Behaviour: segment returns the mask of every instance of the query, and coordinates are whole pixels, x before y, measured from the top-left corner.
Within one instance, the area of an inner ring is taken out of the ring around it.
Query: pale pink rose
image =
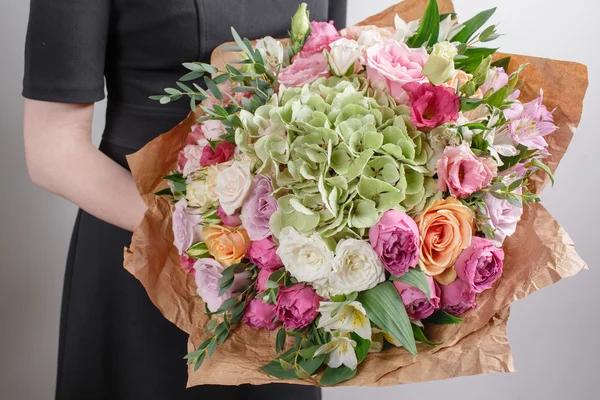
[[[287,87],[294,87],[303,86],[304,84],[311,83],[321,77],[326,77],[330,76],[329,67],[328,63],[324,54],[318,53],[306,58],[296,58],[293,63],[281,71],[279,77],[279,83]]]
[[[242,224],[241,218],[239,212],[234,213],[236,214],[231,215],[227,215],[221,206],[219,206],[216,213],[217,215],[220,219],[223,224],[230,227],[236,227]]]
[[[464,145],[446,147],[437,165],[438,180],[437,189],[441,191],[449,191],[451,195],[457,198],[467,198],[472,194],[488,186],[491,181],[496,175],[496,166],[493,160],[478,157],[473,153],[469,147]]]
[[[322,53],[325,50],[330,50],[329,45],[333,42],[340,38],[340,36],[332,21],[328,22],[319,22],[311,21],[311,33],[307,39],[301,51],[298,55],[299,58],[306,58],[318,53]]]
[[[198,169],[201,168],[201,159],[204,151],[205,145],[191,144],[193,145],[186,145],[182,151],[180,155],[179,161],[184,163],[182,167],[180,164],[182,174],[186,176]],[[203,139],[199,142],[202,143]]]
[[[198,225],[201,220],[201,216],[189,214],[187,211],[187,203],[186,199],[181,199],[176,203],[172,218],[172,227],[174,235],[174,244],[180,255],[185,254],[189,247],[191,247],[195,240],[199,235],[199,229]]]
[[[363,57],[362,62],[367,68],[367,76],[372,87],[387,89],[392,97],[400,104],[407,104],[409,99],[406,91],[403,87],[408,83],[415,82],[422,83],[427,81],[427,78],[423,76],[423,69],[428,59],[428,54],[423,48],[413,49],[409,48],[406,44],[390,39],[386,39],[375,44],[367,49],[366,53]]]
[[[195,273],[195,278],[198,289],[197,290],[198,294],[206,304],[210,312],[216,312],[224,301],[235,296],[234,292],[240,288],[249,284],[249,272],[245,272],[235,275],[233,284],[227,292],[219,297],[219,281],[222,277],[222,273],[224,268],[219,262],[211,258],[198,259],[194,265]]]
[[[250,301],[245,309],[243,319],[244,324],[254,329],[262,329],[264,328],[270,331],[274,330],[281,326],[281,322],[275,319],[276,317],[275,311],[276,305],[274,304],[267,304],[261,299],[255,298]]]
[[[352,26],[344,29],[339,33],[345,38],[358,41],[366,33],[373,33],[383,39],[392,37],[395,33],[394,29],[387,27],[382,28],[372,25],[366,25],[364,26]]]
[[[270,219],[273,214],[278,208],[278,201],[272,196],[273,192],[273,188],[271,180],[267,175],[257,175],[251,187],[251,191],[245,200],[242,206],[241,218],[251,240],[256,241],[266,239],[272,235],[269,224]]]
[[[221,121],[215,120],[207,120],[201,125],[201,129],[204,136],[207,139],[214,141],[220,140],[221,136],[226,134],[225,127]]]

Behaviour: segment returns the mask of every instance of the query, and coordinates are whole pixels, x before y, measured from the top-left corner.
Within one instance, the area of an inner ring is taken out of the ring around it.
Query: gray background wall
[[[594,0],[502,0],[455,0],[456,10],[465,18],[489,7],[500,6],[493,21],[501,22],[500,31],[508,33],[497,41],[504,52],[526,54],[582,62],[589,66],[590,82],[582,124],[556,176],[557,185],[544,191],[542,198],[546,206],[571,234],[581,254],[592,270],[536,293],[514,305],[508,329],[518,372],[513,374],[495,374],[387,388],[346,388],[325,390],[325,399],[361,399],[372,395],[381,400],[400,398],[441,399],[596,399],[600,352],[596,336],[600,328],[598,290],[600,282],[597,227],[600,223],[598,205],[598,176],[600,172],[596,155],[600,148],[600,137],[595,119],[600,103],[600,60],[597,41],[600,36],[600,25],[597,20],[600,8]],[[28,0],[1,0],[0,5],[0,360],[0,398],[10,400],[49,399],[53,397],[57,353],[59,310],[67,246],[76,210],[74,206],[32,185],[27,178],[22,143],[22,101],[20,96],[24,40],[28,11]],[[393,4],[395,0],[349,0],[349,23],[354,23]],[[94,140],[98,142],[103,126],[104,104],[98,104],[94,127]]]

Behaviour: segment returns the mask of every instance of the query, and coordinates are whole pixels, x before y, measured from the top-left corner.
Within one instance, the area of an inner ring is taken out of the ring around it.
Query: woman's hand
[[[64,104],[26,99],[24,111],[24,134],[27,165],[31,179],[34,183],[74,203],[89,213],[109,223],[131,231],[142,221],[146,206],[140,196],[130,173],[98,150],[91,142],[91,129],[94,104]]]

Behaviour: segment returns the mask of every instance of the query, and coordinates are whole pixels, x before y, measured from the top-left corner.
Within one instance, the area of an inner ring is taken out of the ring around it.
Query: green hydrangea
[[[385,211],[393,208],[413,212],[421,211],[436,192],[433,174],[425,165],[433,154],[424,134],[413,127],[406,106],[397,106],[385,93],[369,89],[365,77],[321,78],[309,85],[299,88],[285,88],[253,113],[244,111],[239,115],[244,127],[236,131],[236,142],[240,150],[252,160],[255,172],[271,175],[276,188],[275,192],[280,208],[271,218],[271,229],[276,237],[285,226],[291,226],[301,233],[317,232],[325,238],[335,240],[342,237],[363,237],[367,229],[373,226]]]

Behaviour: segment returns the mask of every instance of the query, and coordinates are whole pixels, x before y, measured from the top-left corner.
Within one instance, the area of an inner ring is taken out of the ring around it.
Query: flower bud
[[[301,3],[292,19],[291,37],[294,43],[303,42],[306,37],[310,31],[310,25],[309,12],[307,9],[307,3]]]

